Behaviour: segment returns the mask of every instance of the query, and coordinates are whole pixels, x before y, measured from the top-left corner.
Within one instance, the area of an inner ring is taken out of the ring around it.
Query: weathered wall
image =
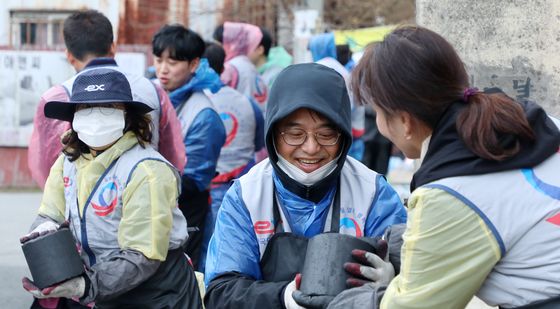
[[[106,15],[113,25],[114,36],[117,37],[119,17],[120,2],[125,0],[118,1],[110,0],[91,0],[87,1],[81,0],[2,0],[0,2],[2,5],[0,9],[0,46],[5,46],[10,44],[10,10],[26,10],[39,11],[43,10],[47,11],[52,10],[77,10],[89,8],[97,10]]]
[[[492,86],[499,86],[511,96],[519,98],[529,98],[538,102],[550,113],[560,117],[560,104],[558,100],[560,93],[560,1],[552,0],[489,0],[483,1],[461,0],[416,0],[417,23],[441,34],[453,44],[461,56],[471,76],[471,84],[481,89]]]

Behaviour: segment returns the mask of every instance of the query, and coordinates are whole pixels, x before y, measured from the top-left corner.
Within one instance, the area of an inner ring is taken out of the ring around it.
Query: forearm
[[[277,308],[281,309],[284,308],[282,297],[283,291],[285,287],[289,282],[288,281],[276,282],[267,282],[260,280],[255,280],[251,278],[235,272],[228,272],[220,275],[213,279],[209,284],[204,300],[206,308]]]
[[[139,252],[131,250],[123,250],[118,254],[109,258],[108,260],[99,263],[88,269],[86,274],[90,282],[89,290],[85,291],[85,295],[79,302],[86,304],[96,301],[102,301],[109,300],[133,289],[151,277],[156,271],[161,263],[160,261],[147,259],[144,255]]]
[[[411,196],[409,203],[409,220],[403,237],[404,241],[402,252],[401,272],[390,284],[381,302],[381,308],[401,309],[408,308],[464,308],[482,284],[486,277],[500,257],[499,247],[495,238],[484,222],[474,211],[454,197],[435,189],[420,189]]]

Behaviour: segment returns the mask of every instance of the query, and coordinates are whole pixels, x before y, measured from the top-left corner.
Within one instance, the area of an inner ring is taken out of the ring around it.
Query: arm
[[[62,86],[55,86],[47,91],[40,99],[34,119],[33,129],[28,148],[28,164],[32,177],[37,184],[43,189],[51,167],[56,160],[62,149],[62,144],[59,137],[70,127],[68,123],[63,121],[46,118],[44,114],[44,107],[47,101],[57,100],[60,101],[68,101],[68,95]]]
[[[374,198],[366,221],[365,230],[365,236],[382,236],[387,228],[392,225],[406,222],[406,210],[402,204],[398,195],[394,189],[390,186],[382,175],[377,175],[376,182],[376,194]]]
[[[283,291],[288,282],[266,282],[261,280],[262,276],[260,268],[260,254],[257,240],[249,213],[242,201],[239,183],[236,181],[226,194],[223,201],[217,217],[215,230],[209,245],[206,267],[206,282],[208,286],[205,298],[205,304],[207,308],[283,308],[282,299]]]
[[[125,189],[122,196],[123,204],[122,218],[118,230],[118,240],[121,251],[107,260],[96,264],[88,270],[87,275],[90,281],[90,288],[86,293],[86,297],[80,302],[85,303],[113,298],[134,288],[152,276],[156,271],[161,262],[166,260],[172,224],[172,211],[175,207],[178,194],[177,179],[169,166],[163,162],[152,160],[147,160],[140,163],[133,172],[132,177]]]
[[[409,203],[409,214],[402,252],[402,260],[401,273],[391,282],[381,302],[381,308],[464,308],[478,290],[491,270],[501,257],[498,243],[489,228],[479,216],[470,208],[454,197],[438,189],[420,188],[412,196]]]
[[[160,114],[159,129],[158,127],[159,137],[158,150],[172,165],[176,167],[178,171],[183,172],[186,162],[186,157],[182,137],[181,125],[179,121],[175,110],[172,105],[168,96],[161,86],[157,85],[154,85],[160,99],[161,112]]]
[[[66,204],[64,191],[63,168],[64,159],[65,159],[64,155],[60,155],[50,170],[49,176],[46,180],[45,185],[44,192],[38,212],[39,217],[46,217],[59,224],[65,220],[65,212]]]
[[[195,190],[200,191],[204,191],[209,185],[216,172],[217,161],[222,147],[225,142],[226,135],[224,126],[218,114],[213,109],[204,109],[196,116],[191,125],[184,140],[187,155],[189,159],[185,167],[183,177],[183,182],[189,184],[188,186],[183,188],[183,191]],[[182,194],[189,194],[185,192]]]

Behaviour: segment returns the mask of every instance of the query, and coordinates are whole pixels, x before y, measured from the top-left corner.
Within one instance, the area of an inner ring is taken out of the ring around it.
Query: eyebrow
[[[289,128],[301,126],[303,126],[303,123],[299,123],[295,121],[292,121],[282,125],[282,127]],[[335,129],[337,128],[336,125],[335,125],[328,122],[319,126],[318,128],[326,128]]]

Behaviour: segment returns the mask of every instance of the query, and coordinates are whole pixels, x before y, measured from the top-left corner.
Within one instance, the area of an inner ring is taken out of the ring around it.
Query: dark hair
[[[343,44],[339,45],[336,45],[336,57],[338,61],[339,62],[343,65],[346,65],[352,57],[352,53],[348,44]]]
[[[160,57],[165,50],[168,50],[170,58],[181,61],[191,61],[197,58],[201,58],[204,52],[205,46],[204,42],[200,36],[195,32],[179,24],[172,25],[165,25],[155,34],[152,40],[152,51],[155,56]]]
[[[143,147],[151,142],[152,138],[152,123],[150,115],[139,112],[134,109],[126,109],[125,118],[125,125],[124,132],[132,131],[135,134],[139,144]],[[63,153],[70,158],[68,159],[72,162],[76,160],[84,153],[89,153],[90,151],[89,147],[79,139],[76,131],[70,129],[69,133],[62,138],[63,148]]]
[[[393,31],[381,42],[369,46],[353,73],[352,86],[357,101],[375,104],[389,116],[394,115],[396,111],[406,111],[433,129],[450,105],[463,99],[463,92],[469,86],[467,73],[463,63],[454,49],[443,37],[428,29],[416,26],[402,26]],[[481,158],[498,161],[506,159],[518,153],[522,141],[532,141],[535,137],[522,108],[520,104],[503,94],[487,94],[478,92],[468,97],[465,108],[458,116],[456,127],[459,136],[470,150]],[[506,135],[512,143],[505,145],[499,141]]]
[[[71,15],[64,21],[63,28],[63,35],[66,47],[71,54],[80,61],[83,61],[87,55],[93,55],[97,57],[101,57],[106,56],[110,52],[113,41],[113,31],[112,26],[108,18],[101,13],[95,10],[78,11]]]
[[[224,63],[226,55],[223,47],[216,43],[208,42],[206,46],[205,51],[203,57],[207,59],[210,67],[217,73],[220,74],[224,71]]]
[[[260,43],[259,46],[263,46],[264,50],[264,55],[268,57],[269,52],[272,46],[272,38],[270,34],[266,28],[260,27],[259,27],[261,31],[262,35],[262,38]]]
[[[221,43],[223,43],[223,37],[224,25],[222,24],[218,26],[217,26],[214,31],[213,34],[213,39]]]

